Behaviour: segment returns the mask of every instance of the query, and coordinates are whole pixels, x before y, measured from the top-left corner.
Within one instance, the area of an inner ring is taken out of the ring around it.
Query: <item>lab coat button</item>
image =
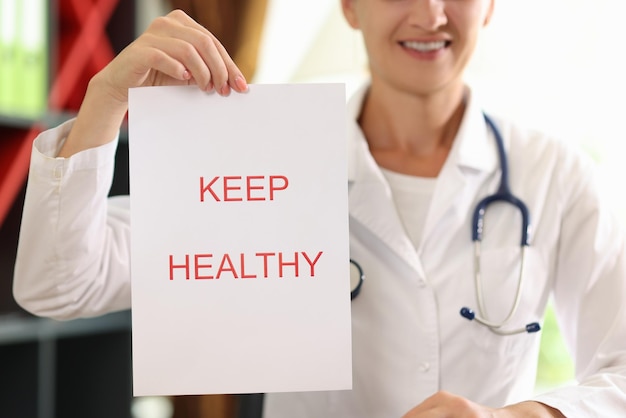
[[[63,173],[63,169],[62,166],[56,166],[53,173],[55,179],[61,179]]]
[[[419,369],[421,372],[425,373],[429,371],[430,369],[430,364],[428,362],[424,362],[420,364]]]

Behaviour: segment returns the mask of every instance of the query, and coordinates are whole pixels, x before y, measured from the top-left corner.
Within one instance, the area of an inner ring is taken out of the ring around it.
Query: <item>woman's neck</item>
[[[365,99],[359,121],[373,156],[380,166],[396,172],[423,177],[437,177],[447,157],[457,133],[465,110],[465,88],[461,85],[455,88],[427,95],[418,95],[391,89],[379,83],[373,82]]]

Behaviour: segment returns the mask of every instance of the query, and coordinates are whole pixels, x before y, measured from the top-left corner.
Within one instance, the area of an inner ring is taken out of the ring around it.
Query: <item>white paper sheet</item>
[[[248,93],[225,97],[205,93],[193,86],[136,88],[130,90],[129,115],[131,216],[133,367],[135,396],[332,390],[351,389],[351,353],[345,92],[342,84],[295,84],[291,85],[251,85]]]

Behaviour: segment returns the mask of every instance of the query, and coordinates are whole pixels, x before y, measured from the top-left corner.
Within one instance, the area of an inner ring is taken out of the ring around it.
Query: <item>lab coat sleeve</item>
[[[13,287],[14,296],[19,305],[33,314],[62,320],[75,318],[96,316],[130,307],[129,241],[130,237],[128,197],[108,199],[112,179],[117,140],[103,146],[81,152],[69,158],[55,158],[74,121],[70,121],[58,127],[45,132],[34,140],[16,260]]]
[[[572,348],[578,384],[564,387],[542,395],[535,399],[557,408],[567,417],[611,417],[626,416],[626,251],[622,228],[606,204],[602,204],[590,163],[584,168],[578,163],[572,169],[561,170],[563,187],[559,188],[570,196],[564,196],[563,201],[568,202],[562,209],[563,213],[554,287],[554,303],[561,328],[567,343]]]

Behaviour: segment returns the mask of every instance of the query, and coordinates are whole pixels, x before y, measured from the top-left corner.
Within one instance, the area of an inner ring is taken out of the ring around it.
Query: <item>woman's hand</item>
[[[537,402],[528,401],[498,409],[490,408],[477,404],[462,397],[441,391],[428,398],[405,414],[402,418],[512,418],[516,417],[525,418],[565,418],[559,411],[541,403]]]
[[[244,92],[249,88],[243,75],[219,41],[215,36],[180,10],[174,10],[166,16],[155,19],[146,31],[124,49],[103,69],[91,79],[76,120],[58,156],[67,157],[86,149],[99,146],[111,141],[115,138],[128,107],[128,89],[132,87],[195,84],[205,91],[216,90],[220,95],[227,96],[231,91]]]
[[[247,84],[242,74],[220,42],[215,36],[180,10],[175,10],[167,15],[154,20],[146,31],[126,48],[98,75],[111,95],[122,102],[127,101],[127,92],[129,88],[141,86],[196,84],[205,91],[215,90],[222,95],[228,95],[231,89],[241,92],[247,91]]]
[[[462,397],[441,391],[428,398],[405,414],[402,418],[494,418],[498,417],[493,409],[476,404]]]

